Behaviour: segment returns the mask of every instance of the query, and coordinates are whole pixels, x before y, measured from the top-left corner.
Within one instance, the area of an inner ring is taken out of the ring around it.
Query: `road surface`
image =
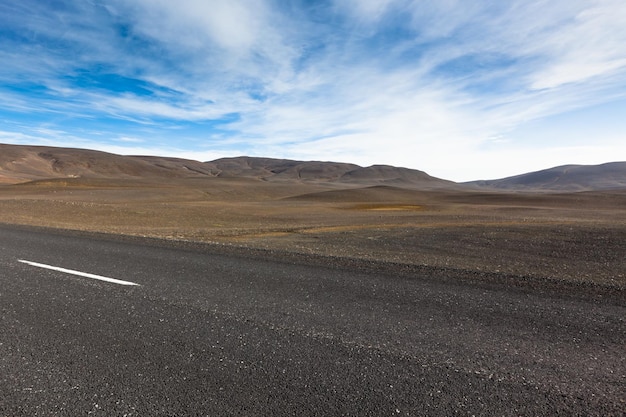
[[[618,297],[578,295],[572,290],[529,288],[466,282],[462,272],[423,269],[418,273],[396,273],[362,265],[336,265],[333,259],[306,262],[274,253],[263,256],[242,251],[199,246],[0,226],[0,416],[181,416],[434,415],[507,415],[623,415],[626,408],[626,304]]]

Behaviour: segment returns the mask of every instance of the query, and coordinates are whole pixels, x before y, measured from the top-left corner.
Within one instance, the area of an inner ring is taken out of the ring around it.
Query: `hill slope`
[[[14,183],[32,180],[55,178],[81,177],[92,178],[121,178],[172,177],[211,176],[215,174],[211,171],[211,167],[197,161],[172,158],[122,156],[98,151],[79,149],[51,147],[27,146],[10,145],[0,144],[0,183]]]
[[[626,162],[613,162],[599,165],[567,165],[505,178],[494,180],[468,182],[464,184],[478,187],[503,190],[534,191],[584,191],[618,189],[626,188]]]
[[[299,180],[322,181],[331,181],[338,180],[344,173],[361,168],[357,165],[345,163],[289,160],[283,159],[248,157],[236,157],[232,158],[224,158],[205,163],[216,171],[219,176],[230,177],[249,177],[267,180]]]
[[[53,178],[92,178],[129,179],[215,177],[248,178],[270,182],[289,182],[331,184],[350,187],[387,186],[414,189],[455,189],[495,191],[563,192],[626,189],[626,162],[616,162],[599,165],[567,165],[496,180],[476,181],[459,184],[431,176],[422,171],[385,165],[376,165],[364,167],[348,163],[309,161],[248,157],[223,158],[207,162],[175,158],[151,156],[125,156],[91,150],[68,148],[0,144],[0,183],[9,184]]]
[[[80,149],[0,144],[0,183],[15,183],[54,178],[108,178],[113,179],[136,178],[237,177],[252,178],[265,181],[282,182],[334,183],[338,184],[366,186],[386,184],[409,188],[440,188],[455,187],[455,183],[430,176],[422,171],[386,166],[374,166],[364,168],[354,164],[344,163],[246,157],[226,158],[205,162],[175,158],[147,156],[124,156],[98,151]]]
[[[331,162],[307,161],[299,161],[280,159],[244,157],[218,159],[207,163],[219,176],[252,177],[270,181],[287,181],[328,182],[342,184],[367,185],[391,185],[421,188],[443,188],[454,187],[457,183],[433,177],[422,171],[383,165],[376,165],[368,167],[361,167],[355,164]]]

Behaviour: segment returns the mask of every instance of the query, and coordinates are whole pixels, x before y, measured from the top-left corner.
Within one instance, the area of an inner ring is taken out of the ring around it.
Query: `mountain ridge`
[[[369,186],[386,185],[417,189],[448,189],[502,192],[567,192],[626,189],[626,162],[613,162],[597,165],[565,165],[494,180],[482,180],[459,183],[431,176],[424,171],[387,165],[375,165],[364,167],[350,163],[323,161],[311,161],[243,156],[224,158],[203,162],[181,158],[157,156],[125,156],[96,150],[56,147],[0,144],[0,185],[57,178],[109,178],[124,179],[218,177],[233,178],[245,178],[273,182],[302,182],[336,184],[346,186]]]
[[[224,158],[206,162],[177,158],[154,156],[124,156],[95,150],[55,147],[0,144],[0,183],[14,183],[57,178],[117,178],[121,179],[154,178],[229,177],[241,177],[273,182],[286,182],[290,181],[363,185],[395,184],[411,188],[425,189],[455,187],[457,183],[433,177],[422,171],[383,165],[376,165],[369,167],[362,167],[355,164],[336,162],[310,161],[240,156],[242,157]]]
[[[626,162],[610,162],[596,165],[564,165],[495,180],[483,180],[466,182],[462,184],[485,189],[513,191],[537,190],[552,191],[585,191],[622,189],[626,188]]]

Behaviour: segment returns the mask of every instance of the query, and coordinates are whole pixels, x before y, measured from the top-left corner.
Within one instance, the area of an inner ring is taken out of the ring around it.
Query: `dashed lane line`
[[[27,264],[35,267],[58,271],[61,272],[78,276],[94,279],[127,286],[139,286],[140,284],[135,283],[102,276],[64,268],[43,264],[25,260],[18,260],[19,262]]]

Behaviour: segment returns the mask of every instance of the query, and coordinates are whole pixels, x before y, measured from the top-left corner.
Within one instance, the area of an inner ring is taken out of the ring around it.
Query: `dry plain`
[[[192,177],[137,179],[73,178],[42,180],[0,186],[0,222],[5,223],[158,238],[269,250],[286,254],[311,254],[325,257],[379,261],[401,265],[447,268],[486,274],[564,282],[586,283],[613,289],[623,294],[626,286],[626,191],[561,193],[538,193],[488,192],[454,189],[419,190],[395,186],[286,181],[266,181],[254,178]]]

